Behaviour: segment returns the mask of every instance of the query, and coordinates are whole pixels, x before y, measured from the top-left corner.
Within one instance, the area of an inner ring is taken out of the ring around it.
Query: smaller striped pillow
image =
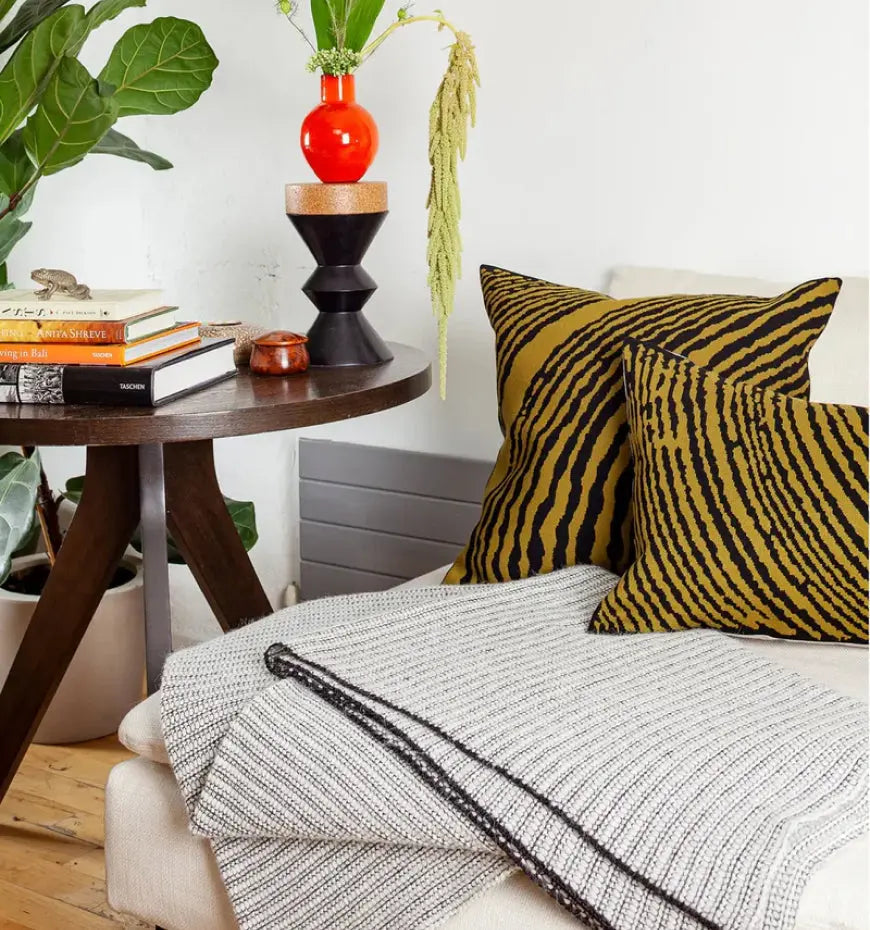
[[[636,560],[597,609],[589,630],[606,633],[674,631],[703,626],[730,632],[803,640],[868,643],[868,411],[856,406],[814,403],[724,379],[702,366],[649,345],[631,341],[623,351],[626,398],[634,467],[633,501]]]

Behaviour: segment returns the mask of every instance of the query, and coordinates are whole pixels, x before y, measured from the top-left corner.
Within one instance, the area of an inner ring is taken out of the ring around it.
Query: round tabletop
[[[419,350],[399,344],[390,344],[394,360],[374,367],[311,368],[305,373],[286,376],[259,376],[241,368],[235,377],[156,408],[91,406],[87,405],[0,404],[0,445],[134,445],[188,441],[254,434],[326,423],[381,411],[410,401],[424,394],[431,385],[431,370],[428,358]]]

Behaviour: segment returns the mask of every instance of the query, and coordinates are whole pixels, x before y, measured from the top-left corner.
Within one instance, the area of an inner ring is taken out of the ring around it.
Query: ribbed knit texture
[[[805,880],[824,857],[866,829],[867,708],[750,653],[744,646],[714,631],[608,637],[585,633],[590,614],[617,579],[601,568],[583,566],[501,585],[409,589],[312,601],[170,658],[164,674],[162,708],[166,746],[195,830],[210,838],[242,930],[417,930],[436,927],[473,895],[519,867],[591,927],[612,930],[791,930]]]

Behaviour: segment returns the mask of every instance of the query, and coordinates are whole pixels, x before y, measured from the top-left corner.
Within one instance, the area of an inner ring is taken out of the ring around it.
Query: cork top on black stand
[[[342,184],[303,183],[286,185],[286,213],[319,265],[303,286],[303,291],[320,312],[308,332],[308,348],[312,367],[361,366],[377,365],[390,360],[393,354],[362,313],[362,309],[378,286],[360,263],[387,214],[387,185],[383,182],[357,182]]]
[[[387,186],[386,182],[360,182],[331,184],[323,183],[299,183],[285,185],[287,215],[344,215],[370,213],[386,213],[388,209]]]

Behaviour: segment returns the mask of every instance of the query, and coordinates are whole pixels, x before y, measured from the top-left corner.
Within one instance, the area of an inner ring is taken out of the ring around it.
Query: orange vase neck
[[[355,103],[355,78],[353,74],[341,75],[331,75],[321,74],[321,102],[326,103]]]

